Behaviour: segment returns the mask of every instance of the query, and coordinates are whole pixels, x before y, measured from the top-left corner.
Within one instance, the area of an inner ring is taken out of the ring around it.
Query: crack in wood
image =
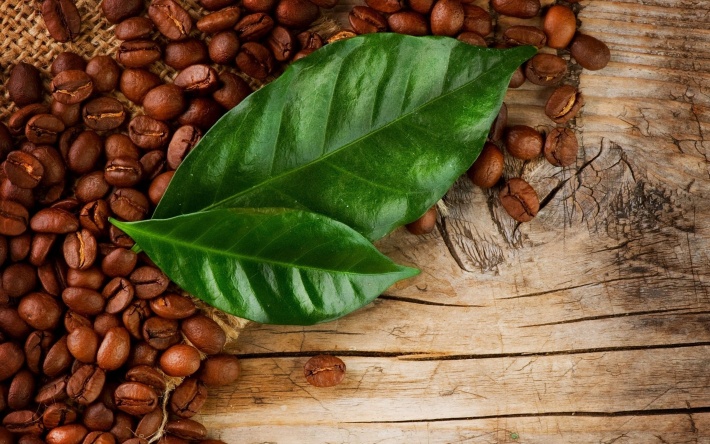
[[[598,320],[610,319],[627,317],[674,313],[677,315],[685,315],[710,314],[710,311],[684,311],[687,309],[681,308],[677,308],[675,309],[651,310],[647,311],[629,312],[606,315],[591,316],[546,323],[534,324],[520,326],[519,328],[537,327],[559,325]]]
[[[466,304],[451,304],[441,303],[407,297],[400,296],[386,295],[380,295],[379,299],[396,301],[397,302],[402,302],[433,306],[448,307],[476,308],[481,308],[485,307],[484,305]]]

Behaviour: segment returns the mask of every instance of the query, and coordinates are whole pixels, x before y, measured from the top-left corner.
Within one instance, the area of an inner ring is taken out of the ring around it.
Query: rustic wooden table
[[[482,191],[461,180],[445,198],[450,214],[441,218],[434,234],[417,238],[401,230],[379,244],[395,260],[421,268],[422,275],[394,287],[371,305],[339,321],[306,328],[251,325],[242,333],[233,351],[241,355],[243,375],[236,385],[213,391],[201,419],[218,436],[229,443],[417,443],[421,442],[530,443],[651,443],[710,442],[710,223],[704,219],[710,215],[710,142],[704,139],[710,128],[710,4],[707,0],[582,0],[581,29],[609,43],[613,61],[601,72],[584,71],[576,79],[588,102],[575,124],[582,146],[577,163],[572,168],[558,169],[541,160],[509,163],[506,175],[521,175],[536,186],[544,207],[533,222],[519,226],[504,214],[493,192]],[[308,386],[301,371],[309,356],[325,352],[341,356],[348,366],[345,382],[333,389]],[[541,106],[550,90],[527,85],[507,95],[512,123],[531,123],[541,128],[546,121]],[[344,6],[334,12],[341,18]]]

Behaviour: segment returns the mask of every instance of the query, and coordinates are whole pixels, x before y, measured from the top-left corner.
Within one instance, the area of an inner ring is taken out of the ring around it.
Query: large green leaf
[[[364,237],[344,224],[320,215],[298,210],[276,209],[218,209],[168,219],[126,223],[112,220],[113,224],[131,236],[148,256],[175,282],[185,290],[217,308],[241,317],[264,323],[293,324],[305,325],[335,319],[367,304],[396,281],[416,275],[418,270],[397,265],[381,253]]]
[[[500,50],[474,47],[446,37],[413,37],[394,34],[376,34],[335,42],[293,64],[284,74],[230,111],[210,130],[180,166],[153,216],[159,219],[216,208],[255,207],[281,207],[307,209],[342,221],[373,241],[399,226],[417,218],[436,202],[476,158],[500,106],[513,71],[536,51],[531,46]]]

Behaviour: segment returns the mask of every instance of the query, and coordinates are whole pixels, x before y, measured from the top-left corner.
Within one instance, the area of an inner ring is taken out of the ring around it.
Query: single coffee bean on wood
[[[201,380],[209,387],[214,386],[223,386],[233,384],[238,378],[240,373],[239,362],[236,356],[224,354],[210,356],[202,362],[201,368],[197,376]]]
[[[428,234],[432,232],[436,226],[436,222],[438,213],[436,206],[429,208],[426,213],[416,220],[406,225],[406,229],[411,233],[415,235],[419,235]]]
[[[196,421],[189,419],[179,419],[170,421],[166,425],[166,431],[170,434],[186,440],[200,440],[206,438],[207,434],[207,430],[204,425]]]
[[[574,58],[583,68],[591,70],[598,70],[604,68],[609,62],[611,57],[609,48],[605,43],[591,36],[581,33],[577,33],[570,46],[570,53]]]
[[[567,47],[574,36],[576,29],[576,18],[573,11],[569,8],[563,5],[553,5],[548,9],[543,22],[543,29],[547,37],[547,44],[550,48],[563,49]]]
[[[524,160],[530,160],[539,156],[542,152],[543,142],[543,138],[540,132],[529,126],[523,125],[518,125],[508,128],[505,137],[505,146],[508,153],[513,157]]]
[[[509,46],[530,45],[536,46],[538,49],[543,47],[547,42],[547,37],[544,31],[534,26],[524,25],[515,25],[507,28],[503,34],[503,40],[505,44]]]
[[[539,199],[534,189],[524,180],[520,178],[511,178],[505,185],[498,194],[503,207],[512,218],[519,222],[527,222],[533,219],[537,214],[539,210]]]
[[[562,124],[570,120],[576,116],[581,108],[584,104],[583,94],[574,87],[570,85],[563,85],[554,90],[547,102],[545,106],[545,113],[554,123]]]
[[[534,84],[545,86],[551,86],[559,83],[567,72],[567,62],[559,56],[549,54],[542,53],[534,55],[525,65],[525,73],[527,80]]]
[[[23,107],[32,103],[41,102],[43,93],[42,83],[39,70],[33,66],[24,62],[19,62],[11,69],[9,77],[6,84],[6,88],[12,101],[19,107]]]
[[[346,367],[345,363],[340,359],[334,356],[328,355],[319,355],[311,358],[304,364],[304,375],[308,383],[317,387],[331,387],[340,384],[345,377]]]
[[[181,324],[181,330],[187,339],[198,349],[204,353],[209,354],[216,354],[221,352],[226,342],[226,334],[217,322],[205,316],[200,314],[187,319],[183,320]]]
[[[502,176],[504,168],[504,157],[502,153],[494,143],[487,142],[484,146],[480,154],[474,163],[468,171],[467,175],[474,184],[482,188],[490,188],[497,184]]]
[[[552,165],[565,167],[574,164],[577,158],[577,154],[579,149],[579,145],[574,131],[568,128],[558,128],[553,129],[547,134],[544,147],[544,156]]]

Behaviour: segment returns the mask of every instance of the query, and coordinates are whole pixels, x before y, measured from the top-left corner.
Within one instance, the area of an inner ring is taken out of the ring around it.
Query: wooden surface
[[[241,334],[234,351],[241,355],[243,377],[233,386],[213,391],[200,419],[219,437],[230,443],[671,443],[710,442],[710,186],[710,142],[704,138],[710,127],[710,3],[705,0],[583,0],[580,16],[583,30],[609,43],[613,60],[605,70],[573,76],[588,99],[582,115],[575,123],[582,146],[576,166],[560,170],[542,160],[509,163],[506,175],[522,175],[535,186],[545,206],[533,222],[519,226],[504,214],[492,192],[484,192],[461,180],[445,199],[449,212],[432,235],[417,238],[400,230],[378,245],[393,259],[422,269],[422,275],[395,286],[373,304],[339,321],[307,328],[251,325]],[[324,352],[339,355],[347,364],[346,380],[330,390],[308,386],[301,371],[308,357]],[[551,90],[527,85],[508,94],[512,123],[547,124],[541,106]],[[498,31],[513,22],[509,19],[498,24]]]

